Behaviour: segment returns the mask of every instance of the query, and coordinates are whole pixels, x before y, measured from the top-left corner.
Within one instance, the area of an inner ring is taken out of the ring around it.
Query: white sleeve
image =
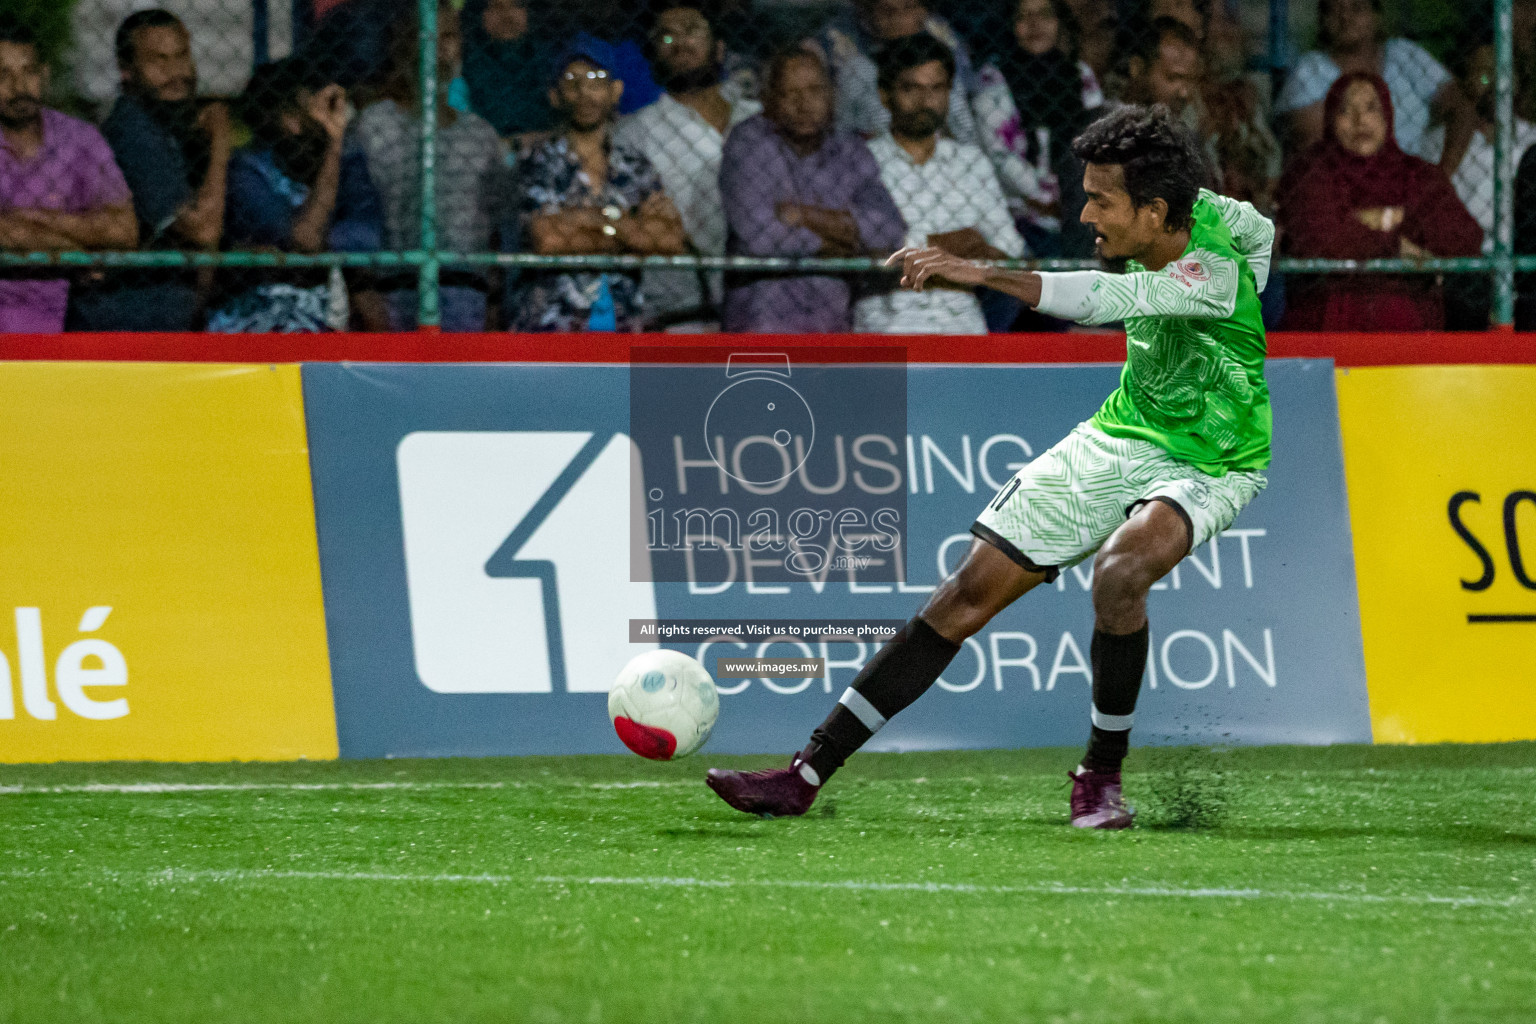
[[[1100,324],[1139,317],[1159,316],[1184,319],[1225,319],[1235,312],[1239,280],[1239,266],[1233,259],[1197,249],[1159,271],[1116,274],[1093,271],[1041,273],[1042,293],[1036,309],[1049,315],[1086,324]]]
[[[1040,312],[1070,321],[1088,322],[1097,308],[1094,293],[1099,278],[1105,275],[1098,271],[1072,271],[1068,272],[1043,272],[1038,274],[1041,280],[1041,297],[1035,308]]]

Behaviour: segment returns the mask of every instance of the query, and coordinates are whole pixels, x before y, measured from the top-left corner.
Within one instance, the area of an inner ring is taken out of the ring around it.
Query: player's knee
[[[1094,562],[1093,595],[1096,608],[1104,605],[1142,601],[1157,578],[1154,570],[1141,558],[1133,552],[1101,552]]]
[[[952,640],[972,635],[988,622],[994,612],[994,597],[984,580],[962,570],[955,573],[945,580],[923,611],[923,617],[939,632]]]

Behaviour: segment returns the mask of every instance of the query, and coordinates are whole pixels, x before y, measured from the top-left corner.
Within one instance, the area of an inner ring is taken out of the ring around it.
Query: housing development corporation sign
[[[970,522],[1013,472],[1090,416],[1118,381],[1116,367],[907,367],[904,428],[870,429],[894,443],[865,444],[867,482],[899,484],[874,507],[902,508],[898,542],[825,562],[801,579],[748,573],[747,560],[767,560],[739,533],[719,538],[706,557],[671,559],[664,573],[634,572],[634,552],[654,545],[645,528],[669,496],[653,497],[654,445],[636,443],[628,366],[306,365],[303,372],[339,735],[342,756],[618,752],[605,712],[604,691],[623,662],[656,643],[631,643],[630,620],[888,620],[909,618],[971,543]],[[1370,733],[1331,363],[1298,359],[1270,363],[1277,437],[1269,486],[1228,531],[1194,554],[1151,595],[1153,653],[1138,714],[1138,737],[1160,742],[1365,742]],[[1091,566],[1085,564],[1026,597],[971,639],[933,691],[879,734],[877,750],[1069,744],[1082,740],[1088,706]],[[817,678],[721,678],[722,710],[709,750],[784,753],[797,748],[873,650],[873,643],[819,640],[663,642],[714,666],[720,658],[818,658],[826,670]],[[792,430],[783,448],[811,484],[822,488],[858,467],[849,426],[830,430],[799,456]],[[693,497],[719,484],[719,467],[683,466]],[[688,460],[711,459],[702,430]]]

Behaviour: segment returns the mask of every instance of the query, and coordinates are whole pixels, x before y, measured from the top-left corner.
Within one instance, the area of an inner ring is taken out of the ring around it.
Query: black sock
[[[823,783],[888,720],[927,691],[960,649],[919,617],[912,618],[896,635],[871,657],[829,716],[815,731],[801,756]]]
[[[1105,633],[1096,629],[1092,637],[1090,657],[1093,669],[1091,735],[1082,767],[1093,771],[1118,773],[1128,750],[1132,716],[1137,700],[1148,653],[1149,629],[1145,624],[1138,632],[1122,635]]]

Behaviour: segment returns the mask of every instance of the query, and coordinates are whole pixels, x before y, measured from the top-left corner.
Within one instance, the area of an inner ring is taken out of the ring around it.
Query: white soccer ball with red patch
[[[628,749],[651,760],[671,760],[689,755],[699,749],[707,739],[718,717],[719,701],[716,685],[707,670],[696,660],[675,650],[659,649],[635,657],[618,673],[608,699],[608,710],[618,736]]]

